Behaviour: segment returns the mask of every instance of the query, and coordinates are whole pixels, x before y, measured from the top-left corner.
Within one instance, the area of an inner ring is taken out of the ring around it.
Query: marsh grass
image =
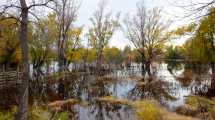
[[[189,117],[181,115],[179,115],[173,112],[170,112],[165,109],[159,105],[156,101],[152,100],[145,100],[141,101],[137,101],[133,103],[132,102],[132,107],[133,105],[135,112],[136,110],[136,120],[200,120],[197,118]]]
[[[95,101],[103,103],[109,103],[111,105],[129,105],[129,101],[125,99],[117,99],[111,96],[106,96],[104,97],[96,98]]]
[[[137,101],[132,104],[132,105],[134,108],[136,112],[136,119],[139,120],[163,120],[163,116],[161,110],[155,102],[153,101],[147,100],[143,100],[145,101]]]
[[[185,105],[179,107],[176,111],[180,114],[186,115],[200,117],[198,118],[209,120],[214,120],[215,118],[215,99],[205,98],[207,97],[193,96],[189,96],[186,98]]]

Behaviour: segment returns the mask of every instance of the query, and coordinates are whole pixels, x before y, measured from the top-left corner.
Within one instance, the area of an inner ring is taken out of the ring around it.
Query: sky
[[[162,14],[165,19],[169,19],[174,21],[173,22],[172,26],[175,27],[187,23],[187,21],[185,20],[181,20],[181,17],[184,16],[184,10],[180,8],[173,4],[178,0],[142,0],[143,1],[147,9],[152,9],[150,8],[158,7],[162,9]],[[138,2],[141,2],[141,0],[110,0],[106,0],[107,6],[107,11],[110,11],[114,13],[120,12],[121,14],[121,23],[125,17],[128,13],[133,14],[136,12],[136,6]],[[84,25],[85,29],[86,32],[87,30],[87,28],[90,27],[90,23],[89,19],[92,15],[94,11],[95,11],[100,0],[82,0],[80,9],[79,10],[77,22],[75,24],[79,26],[80,26]],[[122,49],[127,45],[131,45],[132,47],[132,44],[126,37],[122,30],[117,30],[111,39],[109,45],[110,46],[114,46]],[[179,45],[183,44],[185,40],[181,39],[179,40],[174,40],[170,42],[175,45]],[[177,18],[176,16],[177,13]]]
[[[173,29],[183,25],[189,24],[192,20],[189,18],[184,19],[183,17],[186,16],[188,11],[186,11],[177,5],[181,5],[188,4],[192,1],[194,3],[200,2],[202,3],[206,1],[211,1],[213,0],[104,0],[107,4],[107,12],[111,11],[113,14],[116,13],[120,12],[121,13],[121,17],[120,22],[123,23],[122,21],[124,20],[126,15],[131,14],[135,14],[136,12],[136,7],[137,3],[144,2],[146,9],[151,9],[155,7],[157,7],[162,9],[162,14],[163,18],[173,21],[173,22],[170,28],[172,28]],[[75,26],[84,26],[84,31],[82,37],[83,41],[86,41],[86,36],[84,35],[90,26],[91,24],[89,19],[93,14],[93,13],[97,8],[98,4],[100,0],[78,0],[76,1],[81,1],[81,5],[78,12],[78,17],[76,23],[75,21]],[[109,46],[114,46],[123,49],[126,45],[130,45],[132,48],[132,43],[128,40],[122,30],[117,30],[111,39],[109,43]],[[171,44],[176,45],[182,45],[185,41],[187,39],[182,38],[182,39],[171,40]],[[17,0],[1,0],[0,5],[3,4],[8,3],[17,2]],[[43,14],[45,15],[43,11],[38,13]],[[41,11],[45,10],[41,8]],[[42,0],[37,0],[40,1]]]

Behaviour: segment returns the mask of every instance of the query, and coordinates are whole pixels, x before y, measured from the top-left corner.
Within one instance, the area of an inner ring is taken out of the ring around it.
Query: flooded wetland
[[[0,120],[215,120],[215,0],[1,0],[0,5]]]
[[[215,101],[211,98],[214,94],[214,92],[210,93],[211,83],[211,72],[209,68],[203,72],[201,72],[186,68],[184,64],[180,64],[180,66],[170,66],[165,63],[159,63],[154,69],[153,76],[147,77],[143,80],[139,66],[132,67],[124,69],[114,70],[105,74],[101,75],[79,73],[75,74],[64,74],[62,79],[61,77],[54,79],[50,77],[49,83],[43,83],[40,88],[34,88],[34,91],[30,95],[30,101],[32,109],[41,109],[47,112],[48,116],[47,117],[53,118],[57,116],[65,116],[70,120],[131,120],[142,119],[141,116],[148,116],[147,120],[178,120],[182,119],[193,120],[197,120],[206,116],[199,114],[206,114],[208,119],[209,120],[214,120],[214,112],[208,110],[201,112],[199,107],[202,107],[206,109],[215,109]],[[8,99],[7,102],[11,101],[11,98],[4,97]],[[59,88],[63,86],[62,90]],[[195,107],[191,106],[197,104]],[[211,96],[207,96],[209,93]]]

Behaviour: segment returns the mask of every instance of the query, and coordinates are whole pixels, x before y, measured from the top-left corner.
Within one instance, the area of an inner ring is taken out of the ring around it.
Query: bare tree
[[[97,51],[96,53],[97,55],[97,62],[96,60],[97,65],[97,69],[98,71],[101,69],[102,59],[103,50],[108,44],[116,29],[120,26],[118,20],[119,22],[119,14],[116,15],[116,18],[112,17],[112,15],[109,11],[109,13],[105,13],[105,9],[106,5],[104,1],[102,1],[99,5],[98,9],[95,11],[92,18],[90,18],[91,24],[92,22],[92,26],[89,30],[88,34],[87,34],[91,44]]]
[[[142,75],[145,76],[146,71],[150,76],[151,74],[150,66],[152,62],[152,61],[156,59],[157,56],[161,54],[162,50],[162,49],[169,38],[170,37],[167,33],[168,27],[170,26],[170,22],[163,21],[163,20],[160,15],[161,14],[161,10],[157,8],[155,8],[149,11],[146,11],[146,10],[143,3],[138,5],[137,6],[137,14],[132,17],[134,18],[126,18],[125,21],[126,31],[127,37],[133,44],[136,49],[137,49],[141,56],[142,64]]]
[[[36,1],[29,2],[30,5],[26,5],[28,4],[26,0],[17,0],[17,1],[13,3],[11,0],[11,2],[6,4],[7,5],[1,5],[1,10],[0,15],[3,15],[7,17],[8,18],[13,18],[20,22],[19,31],[19,38],[21,47],[22,55],[22,73],[23,71],[22,79],[22,83],[19,88],[19,98],[18,103],[19,101],[18,111],[15,117],[16,120],[22,120],[27,119],[28,103],[29,90],[28,92],[29,84],[29,78],[30,80],[29,73],[29,56],[28,39],[27,35],[28,31],[29,13],[31,14],[30,10],[38,6],[48,6],[49,3],[53,1],[54,0],[38,1],[38,3],[34,2]],[[13,11],[10,9],[15,9],[19,11],[21,11],[20,12],[17,18]]]
[[[180,1],[174,0],[168,0],[168,4],[169,2],[171,6],[172,5],[176,7],[182,8],[184,10],[185,14],[182,16],[181,16],[183,19],[186,18],[194,19],[195,20],[200,18],[204,16],[207,16],[215,12],[215,11],[212,11],[208,12],[209,9],[215,5],[215,0],[184,0]]]
[[[66,43],[69,38],[69,37],[68,33],[77,17],[77,14],[79,6],[76,2],[76,0],[60,0],[57,5],[56,8],[56,13],[58,22],[57,27],[58,25],[58,35],[59,33],[58,40],[58,59],[60,71],[65,70],[66,65],[67,61],[65,55]]]

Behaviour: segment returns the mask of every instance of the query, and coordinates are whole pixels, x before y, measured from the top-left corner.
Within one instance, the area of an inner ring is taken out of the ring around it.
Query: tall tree
[[[22,120],[27,119],[28,103],[28,98],[29,94],[28,90],[29,84],[29,59],[28,36],[28,27],[29,17],[29,13],[33,14],[31,11],[31,9],[36,7],[39,6],[46,6],[53,0],[41,1],[37,1],[40,3],[37,3],[33,0],[34,1],[29,1],[27,2],[31,5],[28,5],[26,0],[19,0],[15,1],[5,2],[6,3],[5,5],[1,5],[1,10],[0,15],[4,15],[8,17],[6,18],[13,18],[19,21],[19,37],[21,49],[22,61],[22,73],[23,71],[22,79],[22,83],[19,88],[19,101],[18,99],[19,104],[17,113],[15,118],[18,120]],[[20,11],[19,17],[16,17],[16,15],[11,8],[13,9],[17,9],[17,11]]]
[[[18,25],[16,21],[17,20],[12,19],[8,19],[1,22],[0,23],[0,57],[0,65],[3,65],[5,70],[8,70],[9,68],[16,69],[20,63],[21,62],[20,49],[20,45],[18,39]]]
[[[66,48],[66,43],[69,38],[69,33],[70,29],[74,26],[72,26],[77,17],[77,14],[79,6],[76,2],[76,0],[59,0],[57,5],[56,8],[56,14],[58,25],[57,23],[58,31],[58,50],[58,62],[60,70],[61,71],[65,69],[67,60],[66,61],[66,56],[65,52]]]
[[[37,79],[41,76],[39,75],[43,75],[43,71],[40,69],[43,67],[46,65],[47,65],[47,74],[49,71],[49,62],[54,59],[53,56],[54,47],[53,46],[55,45],[57,34],[56,35],[57,30],[55,27],[55,21],[53,21],[53,14],[49,14],[47,18],[41,19],[40,19],[32,25],[34,29],[33,32],[32,40],[29,43],[30,51],[30,55],[31,61],[33,68],[33,77]]]
[[[168,40],[170,36],[169,32],[167,32],[171,22],[165,21],[161,17],[161,10],[157,8],[147,11],[146,10],[143,3],[138,5],[137,6],[137,14],[132,17],[134,18],[126,18],[125,22],[126,28],[127,37],[133,44],[136,49],[137,49],[141,56],[142,62],[142,75],[145,76],[145,72],[147,72],[149,76],[150,74],[151,76],[150,64],[151,66],[152,61],[156,59],[161,53],[165,44]]]
[[[69,33],[67,42],[66,47],[66,51],[65,49],[66,53],[65,52],[66,56],[66,66],[70,66],[69,65],[74,59],[75,54],[77,51],[79,47],[80,49],[81,45],[81,35],[83,28],[81,27],[79,28],[73,28],[69,30]]]
[[[111,38],[116,30],[120,25],[119,24],[119,14],[117,14],[115,18],[114,18],[110,12],[106,13],[105,10],[106,5],[104,0],[103,1],[99,3],[99,7],[98,8],[94,13],[92,18],[90,18],[90,20],[92,24],[91,28],[89,30],[88,34],[87,34],[91,44],[96,50],[97,52],[96,54],[97,58],[96,62],[97,64],[98,70],[100,70],[102,62],[102,56],[104,48],[107,46]]]
[[[115,47],[109,48],[110,47],[106,47],[104,50],[104,54],[103,52],[105,62],[110,65],[112,64],[113,65],[118,65],[122,64],[123,60],[123,58],[122,51],[119,49]]]
[[[215,55],[214,57],[215,51],[215,44],[214,40],[215,30],[215,25],[214,27],[215,21],[214,22],[215,16],[215,11],[214,13],[215,8],[213,6],[208,12],[209,15],[202,18],[199,25],[195,31],[192,37],[188,40],[189,46],[187,47],[189,51],[192,54],[188,57],[194,62],[196,62],[206,64],[210,64],[212,69],[212,85],[211,83],[212,88],[215,88]]]

